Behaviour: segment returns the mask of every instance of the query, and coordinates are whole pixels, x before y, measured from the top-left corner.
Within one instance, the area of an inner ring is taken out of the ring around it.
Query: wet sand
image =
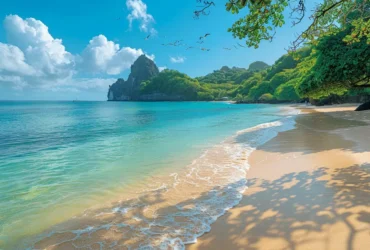
[[[345,105],[319,108],[301,107],[303,113],[297,117],[295,129],[280,133],[276,137],[253,152],[249,159],[251,167],[247,174],[248,189],[244,192],[241,203],[216,221],[212,226],[212,230],[198,239],[197,243],[187,246],[187,249],[231,249],[276,250],[280,249],[351,250],[370,249],[370,111],[353,112],[355,106]]]

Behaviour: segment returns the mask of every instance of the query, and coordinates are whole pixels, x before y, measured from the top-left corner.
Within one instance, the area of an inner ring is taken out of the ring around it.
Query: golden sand
[[[230,210],[213,224],[211,232],[201,236],[196,244],[188,245],[187,249],[237,249],[270,250],[288,249],[301,250],[305,249],[324,250],[370,250],[370,111],[354,112],[355,106],[345,105],[319,108],[302,108],[302,114],[297,117],[295,129],[280,133],[276,137],[253,152],[249,160],[251,167],[247,174],[249,188],[244,192],[242,201],[238,206]]]
[[[243,152],[236,157],[231,157],[227,150],[234,150],[238,143],[228,141],[209,150],[205,157],[200,158],[181,172],[163,176],[156,176],[148,180],[147,190],[132,193],[124,199],[87,211],[82,215],[58,225],[56,230],[48,236],[39,238],[33,246],[38,249],[134,249],[147,244],[158,247],[165,236],[177,237],[176,233],[184,229],[183,225],[194,225],[194,234],[201,232],[202,224],[194,217],[204,215],[184,216],[175,215],[179,212],[192,212],[196,204],[211,198],[209,192],[217,192],[217,199],[228,201],[228,188],[233,179],[237,180],[245,175],[243,168],[239,169],[234,166],[242,166],[248,160],[251,166],[247,173],[248,189],[244,192],[241,203],[221,217],[213,224],[211,231],[199,238],[196,244],[187,245],[187,249],[239,249],[268,250],[289,249],[342,250],[370,249],[370,112],[353,112],[354,107],[350,106],[316,108],[302,108],[302,114],[297,117],[295,129],[283,132],[253,152],[248,159],[248,152]],[[148,227],[153,234],[149,239],[145,231]],[[248,140],[247,134],[242,134],[239,140]],[[170,215],[173,220],[168,222],[162,220]],[[245,184],[243,179],[239,187],[244,189]],[[175,240],[171,247],[179,246]]]

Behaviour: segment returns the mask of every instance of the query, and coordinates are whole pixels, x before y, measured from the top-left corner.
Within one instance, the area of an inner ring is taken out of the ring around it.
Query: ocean
[[[292,128],[294,124],[294,112],[285,106],[256,104],[252,105],[237,105],[224,102],[159,102],[155,103],[119,102],[5,102],[0,102],[0,249],[34,249],[52,245],[56,246],[105,249],[120,249],[124,246],[133,249],[183,249],[185,244],[194,242],[197,237],[210,230],[211,224],[226,211],[239,202],[243,191],[248,185],[245,178],[248,167],[248,155],[259,145],[274,137],[278,132]]]

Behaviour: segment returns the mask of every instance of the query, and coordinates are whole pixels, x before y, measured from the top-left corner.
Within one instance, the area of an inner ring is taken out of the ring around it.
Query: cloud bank
[[[108,85],[113,83],[115,78],[109,77],[104,77],[104,75],[109,76],[117,75],[128,69],[138,57],[145,52],[141,49],[137,49],[129,47],[124,47],[120,48],[120,45],[108,40],[104,35],[99,35],[92,38],[83,51],[79,54],[73,54],[67,51],[63,43],[62,39],[55,38],[50,34],[47,26],[42,22],[34,18],[29,18],[23,19],[16,15],[7,15],[3,22],[7,39],[7,43],[0,42],[0,85],[6,86],[10,86],[14,89],[21,90],[25,88],[34,88],[51,91],[67,91],[74,92],[91,88],[96,89],[107,89]],[[132,18],[140,17],[144,14],[134,12]],[[93,74],[94,78],[79,77],[87,74]],[[151,19],[142,19],[146,22]],[[154,58],[154,54],[148,57]],[[143,28],[148,26],[142,24]]]

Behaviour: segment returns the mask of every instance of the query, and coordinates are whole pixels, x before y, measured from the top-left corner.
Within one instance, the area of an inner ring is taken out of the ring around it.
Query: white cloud
[[[42,90],[57,92],[72,92],[76,93],[81,91],[92,90],[90,89],[99,90],[105,92],[107,92],[109,85],[112,85],[118,79],[114,78],[74,78],[67,81],[60,82],[56,84],[51,84],[47,86],[43,86]]]
[[[170,61],[173,63],[184,63],[186,59],[185,57],[178,56],[176,57],[170,57]]]
[[[40,21],[33,18],[23,19],[16,15],[7,15],[4,21],[4,27],[9,44],[0,43],[0,73],[2,77],[0,81],[5,83],[10,79],[15,79],[14,82],[16,88],[20,89],[28,85],[41,85],[51,81],[58,81],[70,78],[74,73],[74,59],[73,55],[66,51],[64,46],[62,40],[53,38],[48,31],[48,27]]]
[[[23,79],[22,77],[18,76],[13,76],[1,75],[0,73],[0,84],[4,84],[16,90],[22,90],[25,86],[26,88],[27,84]]]
[[[110,84],[114,83],[117,80],[105,75],[116,75],[129,68],[137,58],[144,53],[141,49],[136,49],[128,47],[120,48],[119,44],[109,41],[103,34],[92,38],[84,50],[80,55],[73,55],[67,51],[61,39],[56,39],[50,34],[47,26],[40,21],[33,18],[23,19],[16,15],[8,15],[4,21],[4,26],[8,43],[0,43],[0,83],[2,86],[9,87],[20,90],[24,88],[37,89],[56,92],[75,92],[93,89],[105,92]],[[86,73],[91,73],[100,74],[98,78],[86,78]],[[153,60],[155,55],[146,55]],[[84,78],[79,77],[79,74],[83,74]]]
[[[132,26],[132,24],[134,20],[136,20],[140,21],[140,30],[146,32],[150,31],[150,33],[155,34],[158,32],[153,28],[149,28],[155,21],[152,15],[148,13],[147,12],[147,5],[141,0],[126,0],[126,5],[130,13],[127,17],[130,23],[130,29]]]
[[[73,55],[66,51],[61,39],[54,39],[49,32],[47,26],[40,21],[32,18],[23,19],[16,15],[7,15],[4,21],[4,26],[9,43],[16,46],[23,51],[26,62],[45,79],[53,79],[63,77],[68,77],[73,73],[72,69],[74,64],[74,60]]]
[[[25,62],[25,58],[24,54],[19,48],[15,46],[2,43],[0,43],[0,73],[16,74],[25,75],[32,75],[36,74],[36,71],[29,65]]]
[[[110,75],[116,75],[129,68],[138,57],[145,53],[140,49],[135,49],[128,47],[120,48],[119,44],[115,44],[113,41],[109,41],[104,35],[100,35],[93,38],[83,52],[81,56],[82,58],[82,65],[85,70],[95,73],[106,73]]]
[[[161,67],[158,67],[159,71],[161,72],[166,69],[168,68],[165,66]]]

